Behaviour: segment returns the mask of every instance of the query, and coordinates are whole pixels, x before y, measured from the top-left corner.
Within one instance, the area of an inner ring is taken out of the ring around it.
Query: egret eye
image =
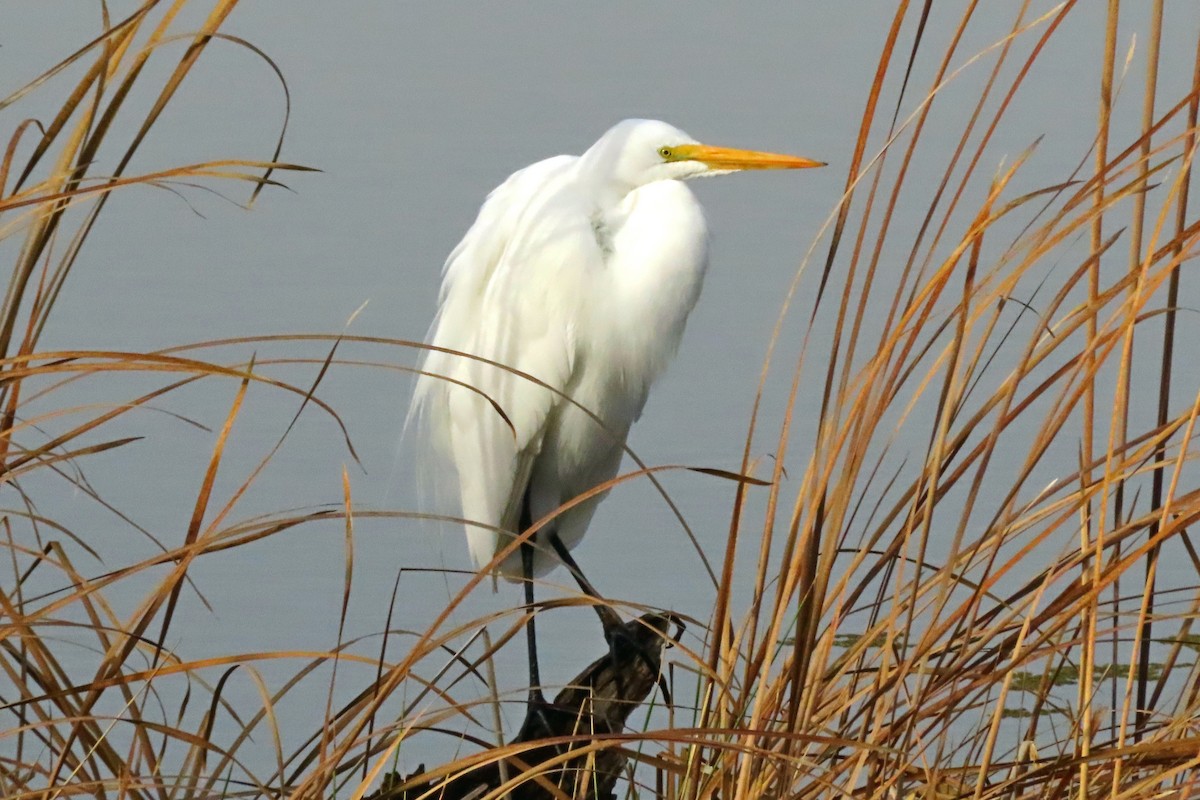
[[[673,152],[671,148],[665,146],[658,149],[658,154],[665,159],[669,159],[672,155]]]

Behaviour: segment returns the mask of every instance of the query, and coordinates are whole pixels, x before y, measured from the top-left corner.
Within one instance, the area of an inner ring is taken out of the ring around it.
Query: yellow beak
[[[696,144],[674,146],[671,160],[693,160],[698,161],[713,169],[722,170],[781,169],[800,169],[822,167],[827,163],[790,155]]]

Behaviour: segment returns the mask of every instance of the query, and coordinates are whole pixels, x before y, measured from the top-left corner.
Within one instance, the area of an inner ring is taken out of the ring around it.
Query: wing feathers
[[[551,413],[563,402],[560,394],[569,384],[578,355],[572,327],[588,294],[588,281],[602,264],[602,254],[586,223],[587,213],[571,205],[569,174],[574,158],[564,156],[541,162],[516,173],[490,195],[476,221],[445,264],[439,311],[428,341],[435,345],[490,360],[541,381],[550,389],[500,367],[457,355],[428,350],[422,370],[467,384],[485,395],[436,377],[420,376],[409,420],[416,420],[442,466],[444,480],[456,489],[463,518],[510,531],[517,525],[521,501]],[[487,527],[467,526],[471,555],[480,568],[496,553],[500,535]],[[508,420],[496,411],[489,399],[502,408]]]

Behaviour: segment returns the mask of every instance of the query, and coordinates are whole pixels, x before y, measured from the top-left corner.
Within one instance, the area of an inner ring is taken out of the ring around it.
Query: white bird
[[[555,156],[519,170],[489,194],[472,226],[445,262],[437,316],[426,341],[435,348],[425,354],[409,415],[426,437],[431,452],[448,464],[463,519],[471,554],[478,569],[486,566],[521,530],[616,475],[629,429],[640,416],[650,388],[677,350],[688,316],[698,298],[707,263],[707,229],[701,207],[683,180],[747,169],[791,169],[824,166],[819,162],[792,156],[703,145],[665,122],[627,119],[611,128],[581,156]],[[532,579],[564,560],[585,591],[595,594],[568,554],[582,537],[602,496],[597,495],[558,514],[535,538],[499,563],[499,575],[526,583],[526,599],[532,609]],[[610,639],[619,620],[611,609],[596,605]],[[530,622],[531,690],[538,686]]]

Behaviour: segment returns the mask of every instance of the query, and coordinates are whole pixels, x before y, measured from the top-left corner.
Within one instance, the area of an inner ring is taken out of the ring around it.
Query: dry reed
[[[639,763],[627,791],[678,798],[1184,797],[1200,793],[1199,556],[1188,529],[1200,514],[1193,450],[1200,386],[1176,339],[1186,267],[1196,253],[1200,222],[1189,201],[1200,90],[1200,48],[1183,94],[1162,95],[1159,56],[1166,35],[1200,36],[1171,26],[1172,10],[1155,0],[1144,37],[1144,85],[1121,84],[1117,24],[1134,4],[1066,2],[1037,17],[1027,3],[1013,4],[1011,28],[980,54],[959,52],[979,5],[968,2],[947,44],[926,39],[935,6],[899,0],[864,107],[843,194],[830,217],[820,274],[799,270],[763,371],[791,371],[791,393],[780,421],[754,412],[738,481],[724,553],[710,554],[719,591],[701,650],[677,656],[676,686],[694,689],[695,709],[676,708],[664,726],[598,739],[587,748],[628,747]],[[342,624],[350,601],[355,519],[412,513],[356,510],[346,475],[342,507],[231,521],[230,511],[277,449],[222,503],[213,492],[231,429],[256,382],[338,420],[314,392],[332,363],[391,369],[395,365],[338,358],[347,340],[413,355],[416,342],[318,335],[216,341],[150,353],[39,350],[45,322],[110,194],[132,184],[171,188],[196,181],[250,181],[253,201],[279,171],[303,169],[277,160],[223,160],[130,176],[131,159],[237,2],[216,2],[161,86],[148,86],[142,66],[178,37],[174,20],[187,0],[150,0],[0,105],[14,105],[60,71],[81,72],[53,120],[18,124],[0,163],[0,236],[22,238],[0,316],[0,452],[4,476],[3,534],[13,571],[0,589],[0,664],[8,692],[0,785],[4,797],[364,796],[408,738],[464,718],[486,730],[490,698],[455,699],[455,675],[484,671],[492,653],[520,631],[520,612],[450,622],[483,579],[474,575],[398,661],[360,655],[342,635],[332,652],[254,653],[183,661],[165,646],[180,592],[197,560],[315,522],[340,521],[346,534]],[[24,484],[49,472],[90,493],[82,471],[90,457],[128,445],[130,437],[103,438],[112,421],[198,381],[232,381],[235,395],[211,453],[182,543],[92,577],[75,566],[90,544],[25,495]],[[1067,20],[1104,14],[1096,137],[1080,144],[1075,172],[1029,183],[1038,144],[1000,166],[989,145]],[[306,737],[280,730],[275,709],[322,665],[370,664],[375,676],[339,707],[330,688],[322,724]],[[38,426],[77,408],[42,411],[66,386],[116,372],[153,376],[158,386],[44,438]],[[226,364],[209,357],[224,345],[309,340],[329,345],[312,385],[296,386],[263,375],[265,360]],[[254,671],[262,708],[233,708],[222,692],[235,666],[301,656],[306,664],[284,685],[272,688]],[[940,102],[966,69],[987,75],[936,164],[926,157]],[[134,90],[156,98],[110,175],[92,168],[101,141],[112,147],[113,119]],[[89,680],[72,680],[57,639],[62,629],[88,634],[96,654]],[[179,676],[203,698],[199,715],[159,707],[156,686]],[[451,775],[518,753],[494,740],[425,773]],[[1141,101],[1140,130],[1118,139],[1112,121],[1120,91]],[[107,598],[116,585],[148,585],[132,612],[121,616]],[[274,765],[245,764],[239,753],[255,735],[272,741]],[[818,418],[797,419],[798,396],[818,392]],[[388,704],[403,688],[416,697],[399,714]],[[446,666],[423,681],[414,668],[441,659]],[[233,734],[216,734],[218,713],[236,721]],[[772,470],[761,470],[754,453],[775,452]],[[41,594],[48,572],[66,590]],[[642,464],[625,482],[665,469]],[[807,319],[798,342],[786,321]],[[411,711],[432,696],[441,710]],[[1182,567],[1164,577],[1164,558]]]

